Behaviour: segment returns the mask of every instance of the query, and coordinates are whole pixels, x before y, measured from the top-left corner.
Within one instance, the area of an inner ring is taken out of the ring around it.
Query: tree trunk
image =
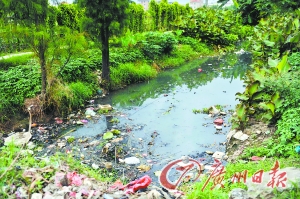
[[[104,24],[103,25],[101,28],[101,34],[102,52],[102,74],[103,86],[107,88],[105,89],[109,89],[110,77],[109,57],[109,27]]]
[[[47,79],[46,63],[44,53],[42,54],[41,52],[40,57],[40,65],[41,69],[42,81],[42,87],[41,92],[42,98],[44,101],[46,93]]]
[[[41,81],[42,85],[41,92],[43,102],[45,99],[47,83],[47,75],[46,62],[46,58],[45,54],[47,47],[47,45],[44,37],[43,35],[40,39],[39,37],[38,50],[38,55],[41,69],[42,83]]]

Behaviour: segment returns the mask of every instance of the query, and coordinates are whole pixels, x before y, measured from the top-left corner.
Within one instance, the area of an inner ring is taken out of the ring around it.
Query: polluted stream
[[[214,57],[204,58],[190,62],[178,68],[165,71],[158,75],[158,77],[147,82],[131,85],[117,91],[112,92],[103,98],[96,99],[94,104],[110,104],[113,108],[116,114],[101,117],[97,123],[88,124],[78,129],[70,135],[77,137],[86,136],[95,136],[105,132],[110,129],[126,128],[126,133],[130,134],[126,144],[130,149],[134,148],[136,153],[141,154],[145,159],[153,161],[152,171],[158,170],[171,160],[177,159],[183,156],[189,156],[195,158],[201,158],[206,150],[225,152],[224,142],[226,141],[226,135],[230,128],[229,117],[230,119],[230,110],[234,110],[236,103],[235,94],[244,90],[242,78],[250,63],[251,59],[249,54],[228,54],[221,57]],[[217,130],[213,124],[214,119],[207,114],[195,113],[195,110],[202,110],[216,105],[220,105],[225,113],[224,120],[225,125],[221,130]]]
[[[157,171],[161,171],[169,162],[187,156],[195,160],[210,163],[214,161],[207,151],[216,152],[216,151],[225,152],[226,136],[230,129],[230,117],[238,102],[235,98],[236,92],[243,92],[244,88],[242,79],[251,62],[251,55],[246,53],[234,53],[216,57],[204,57],[184,64],[180,67],[160,72],[157,78],[141,83],[130,85],[122,89],[110,92],[103,97],[96,98],[90,105],[94,107],[107,104],[112,106],[113,110],[94,118],[85,118],[86,124],[65,129],[57,143],[67,136],[77,138],[75,143],[61,145],[62,151],[67,153],[77,148],[79,152],[74,156],[82,160],[82,162],[93,166],[110,163],[111,166],[103,165],[107,168],[112,167],[119,170],[121,176],[126,172],[126,177],[132,180],[145,175],[151,176],[153,183],[159,185],[158,177],[154,175]],[[221,129],[216,129],[213,121],[217,118],[199,111],[213,106],[220,106],[225,114],[221,116],[224,121]],[[137,157],[140,162],[134,165],[121,166],[124,159],[129,157]],[[120,130],[113,138],[104,140],[102,135],[114,129]],[[48,147],[41,153],[50,155],[53,144]],[[136,172],[132,169],[144,164],[143,172]],[[76,143],[85,145],[80,150]]]

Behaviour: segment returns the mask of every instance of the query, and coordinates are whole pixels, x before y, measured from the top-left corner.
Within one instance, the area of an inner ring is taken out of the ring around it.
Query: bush
[[[98,62],[93,61],[91,58],[87,59],[81,58],[79,58],[70,62],[60,71],[60,75],[63,80],[63,81],[68,82],[80,81],[95,84],[96,82],[96,76],[92,73],[100,66],[96,63]]]
[[[288,61],[292,67],[293,70],[295,70],[299,71],[300,67],[300,52],[295,52],[297,53],[293,53],[288,57]]]
[[[170,55],[173,50],[178,42],[173,34],[174,33],[168,32],[163,33],[157,32],[147,32],[145,35],[145,40],[141,42],[141,50],[144,54],[147,57],[152,60],[157,58],[162,55]]]
[[[136,49],[129,50],[125,50],[121,48],[119,48],[114,51],[111,51],[110,54],[110,64],[112,67],[116,67],[122,64],[130,62],[134,62],[138,60],[142,60],[144,58],[142,52]]]
[[[17,66],[7,71],[0,71],[0,94],[1,92],[0,99],[1,100],[0,107],[0,113],[11,113],[16,110],[20,110],[23,105],[25,98],[32,98],[41,91],[41,78],[39,70],[39,66],[35,65],[31,66],[25,65],[27,66]]]

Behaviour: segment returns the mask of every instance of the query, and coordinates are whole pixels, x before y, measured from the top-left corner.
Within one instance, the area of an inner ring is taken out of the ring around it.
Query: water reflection
[[[168,93],[175,89],[176,86],[182,86],[184,85],[191,90],[196,87],[202,86],[206,85],[217,77],[221,77],[225,79],[230,79],[230,83],[235,79],[241,79],[244,75],[251,61],[251,56],[247,54],[238,55],[234,54],[227,54],[221,57],[212,57],[195,60],[175,69],[168,70],[160,74],[156,79],[143,83],[131,85],[125,89],[111,92],[109,96],[99,102],[111,104],[114,106],[122,107],[131,106],[139,106],[143,104],[146,99],[155,98],[164,93]],[[200,67],[203,72],[197,72]]]

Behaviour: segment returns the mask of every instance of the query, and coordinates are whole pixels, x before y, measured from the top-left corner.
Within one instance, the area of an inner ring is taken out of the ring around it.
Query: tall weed
[[[111,87],[114,89],[121,88],[128,84],[140,82],[148,80],[153,78],[157,75],[157,71],[152,67],[146,63],[144,62],[138,62],[136,63],[129,63],[121,64],[117,67],[112,67],[110,76],[111,80]]]

